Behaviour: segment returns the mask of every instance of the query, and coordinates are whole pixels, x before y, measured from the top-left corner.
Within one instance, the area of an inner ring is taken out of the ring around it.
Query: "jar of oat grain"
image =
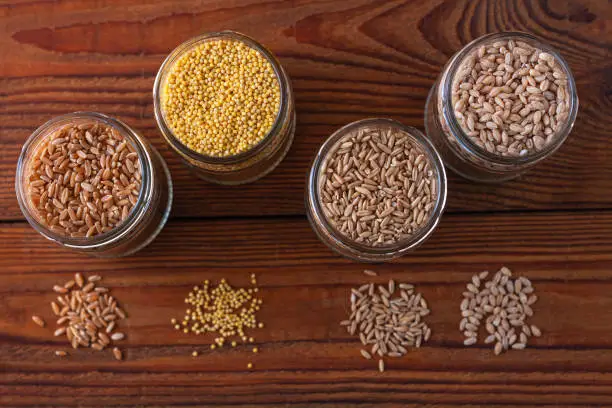
[[[457,173],[469,179],[484,182],[498,182],[514,178],[526,170],[555,152],[570,134],[578,112],[578,99],[575,82],[569,66],[558,51],[531,35],[523,33],[509,32],[486,35],[474,40],[458,52],[449,60],[428,96],[425,112],[426,133],[436,146],[446,165]]]
[[[384,262],[401,256],[416,248],[429,238],[438,224],[445,209],[447,193],[447,181],[444,166],[433,144],[418,130],[390,119],[372,118],[353,122],[336,131],[322,145],[313,161],[307,181],[306,204],[307,215],[313,229],[322,242],[341,255],[363,262]]]

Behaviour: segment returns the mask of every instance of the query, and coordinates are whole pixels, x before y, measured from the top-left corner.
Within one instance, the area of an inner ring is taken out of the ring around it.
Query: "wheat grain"
[[[112,351],[114,356],[116,360],[122,360],[123,358],[123,354],[119,348],[115,347]]]
[[[464,341],[464,345],[468,346],[471,345],[475,344],[477,340],[478,339],[474,336],[475,337],[467,337]]]
[[[37,324],[37,325],[41,327],[45,327],[45,323],[43,319],[41,317],[34,315],[32,317],[33,322]]]
[[[125,337],[125,335],[124,334],[120,332],[116,332],[111,335],[111,339],[115,341],[123,340]]]
[[[27,190],[32,204],[38,215],[39,221],[55,232],[70,237],[92,237],[109,231],[123,223],[137,201],[141,187],[141,178],[140,161],[134,147],[115,129],[99,121],[80,125],[68,125],[48,135],[40,144],[27,164]]]
[[[61,311],[61,310],[57,304],[58,303],[52,302],[51,301],[51,306],[53,311],[56,316],[59,316]]]

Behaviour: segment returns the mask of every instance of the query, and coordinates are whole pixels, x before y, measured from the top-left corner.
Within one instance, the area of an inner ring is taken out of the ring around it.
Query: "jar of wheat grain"
[[[44,237],[72,250],[100,257],[115,257],[129,255],[145,247],[158,235],[168,218],[172,201],[172,180],[166,164],[155,148],[142,136],[123,122],[103,114],[91,112],[76,112],[54,118],[36,129],[24,144],[18,161],[15,186],[19,205],[27,221]]]
[[[363,262],[384,262],[401,256],[421,245],[433,232],[440,220],[446,204],[447,182],[444,166],[433,144],[418,130],[389,119],[372,118],[351,123],[333,133],[322,146],[314,159],[307,181],[306,206],[308,218],[313,229],[324,244],[344,256]]]
[[[578,99],[575,82],[569,66],[558,51],[529,34],[513,32],[486,35],[475,40],[459,51],[449,60],[429,94],[425,111],[425,123],[427,136],[433,141],[447,166],[463,177],[480,182],[499,182],[515,178],[534,165],[552,154],[561,146],[572,130],[578,110]]]

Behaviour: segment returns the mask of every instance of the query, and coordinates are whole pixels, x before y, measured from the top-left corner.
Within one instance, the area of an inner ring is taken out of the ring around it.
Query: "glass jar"
[[[205,34],[188,40],[180,45],[169,54],[158,71],[153,89],[154,109],[158,126],[167,142],[197,176],[210,182],[227,185],[235,185],[249,183],[267,175],[280,163],[287,153],[292,143],[295,130],[296,118],[293,92],[289,78],[277,59],[269,50],[248,36],[232,31],[225,31]],[[181,142],[172,131],[165,116],[162,101],[165,84],[173,66],[184,54],[204,42],[215,41],[223,39],[241,42],[258,51],[272,66],[276,74],[280,89],[280,106],[274,124],[264,139],[248,151],[233,156],[223,157],[214,157],[201,154],[190,149]]]
[[[416,248],[429,238],[438,224],[446,206],[447,188],[447,180],[445,171],[442,161],[433,144],[419,130],[402,124],[394,120],[381,118],[370,118],[351,123],[341,128],[331,135],[323,144],[314,158],[307,180],[307,187],[305,199],[307,216],[311,226],[321,241],[334,251],[348,258],[363,262],[385,262],[401,256]],[[409,237],[390,245],[376,246],[370,246],[356,241],[339,232],[328,220],[322,207],[321,198],[321,182],[325,167],[325,163],[335,151],[344,141],[345,137],[359,130],[372,128],[396,130],[406,135],[413,144],[418,147],[427,158],[430,164],[436,184],[435,203],[427,223]]]
[[[574,78],[568,65],[558,51],[529,34],[513,32],[486,35],[471,42],[453,56],[444,67],[439,77],[429,93],[426,104],[425,113],[426,134],[436,146],[447,166],[461,176],[479,182],[499,182],[515,178],[534,165],[554,153],[563,143],[571,131],[575,121],[578,109],[578,99]],[[511,40],[524,42],[537,49],[552,55],[567,78],[567,87],[569,108],[566,122],[558,130],[548,144],[536,152],[517,156],[506,156],[490,152],[473,142],[461,126],[454,112],[452,93],[455,78],[468,57],[476,55],[481,46],[488,46],[502,40]]]
[[[33,228],[46,238],[64,247],[93,256],[102,257],[118,257],[133,254],[153,241],[165,224],[170,212],[173,195],[172,180],[166,163],[154,147],[142,136],[123,122],[100,113],[90,112],[76,112],[53,118],[35,130],[25,143],[18,160],[15,186],[17,197],[22,213]],[[39,147],[49,136],[67,125],[83,125],[93,123],[100,123],[113,129],[123,136],[126,141],[131,144],[139,159],[141,172],[141,187],[137,200],[127,218],[120,224],[109,231],[90,237],[71,237],[53,230],[42,220],[28,193],[29,168],[34,155],[39,151]]]

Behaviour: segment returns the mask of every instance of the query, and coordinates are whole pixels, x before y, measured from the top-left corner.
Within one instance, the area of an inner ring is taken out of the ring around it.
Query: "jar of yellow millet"
[[[289,78],[281,65],[272,53],[250,37],[233,31],[224,31],[201,35],[184,42],[171,52],[160,68],[155,81],[153,91],[155,115],[159,127],[168,144],[200,178],[219,184],[234,185],[252,182],[266,175],[280,163],[290,148],[295,133],[295,116],[294,97]]]

